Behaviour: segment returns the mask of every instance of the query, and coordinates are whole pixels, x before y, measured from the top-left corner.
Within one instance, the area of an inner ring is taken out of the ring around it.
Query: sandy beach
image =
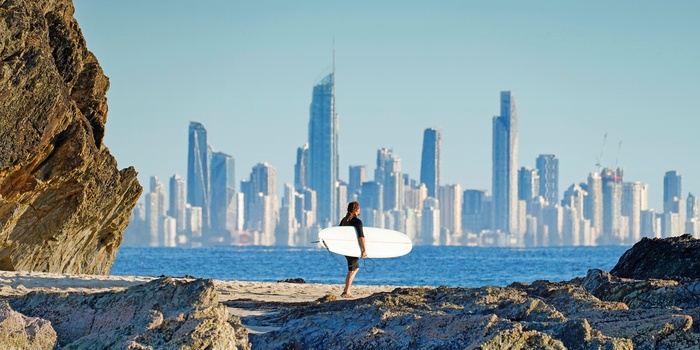
[[[32,272],[0,271],[0,296],[20,296],[34,291],[80,293],[92,293],[123,290],[130,287],[148,282],[156,278],[145,276],[120,276],[76,274],[61,274],[38,272]],[[310,302],[331,294],[337,297],[341,294],[344,285],[336,284],[302,283],[233,281],[226,280],[214,280],[219,297],[219,301],[223,303],[234,300],[249,300],[261,302],[282,303]],[[379,286],[353,285],[352,292],[356,297],[364,297],[375,293],[394,290],[395,286]],[[228,307],[229,313],[241,317],[266,312],[256,308]],[[256,327],[248,327],[251,332],[265,331]]]
[[[18,296],[34,291],[63,292],[75,292],[92,293],[106,291],[116,291],[153,280],[157,277],[65,274],[60,274],[37,272],[26,272],[0,271],[0,296]],[[247,299],[264,302],[306,302],[315,300],[329,294],[340,295],[344,286],[337,284],[258,282],[214,280],[221,302],[239,299]],[[378,292],[394,290],[395,286],[377,286],[353,285],[352,293],[359,298]]]

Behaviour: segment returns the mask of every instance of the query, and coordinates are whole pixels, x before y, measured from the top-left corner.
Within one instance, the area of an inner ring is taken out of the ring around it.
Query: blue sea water
[[[536,280],[567,281],[576,277],[584,277],[589,269],[596,268],[610,271],[629,246],[509,248],[458,247],[454,246],[416,246],[408,255],[396,258],[364,260],[354,283],[368,285],[433,286],[473,287],[489,286],[505,286],[513,282],[532,282]],[[227,280],[274,282],[290,278],[302,278],[309,283],[343,283],[347,267],[345,257],[330,253],[323,248],[289,247],[232,246],[226,247],[183,248],[149,247],[121,247],[111,271],[111,275],[157,276],[189,276]]]

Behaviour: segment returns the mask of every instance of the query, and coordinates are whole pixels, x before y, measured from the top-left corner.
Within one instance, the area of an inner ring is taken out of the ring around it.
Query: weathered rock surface
[[[51,272],[104,274],[109,273],[133,208],[142,191],[133,168],[118,170],[116,161],[103,143],[107,113],[106,93],[110,84],[96,58],[88,49],[79,27],[73,16],[74,10],[71,0],[0,0],[0,165],[0,270],[27,270]]]
[[[11,309],[6,300],[0,300],[0,343],[3,349],[7,350],[40,349],[53,350],[57,342],[57,336],[49,321],[33,317],[28,317],[17,312]]]
[[[639,279],[672,279],[677,280],[686,278],[695,279],[700,279],[700,240],[694,239],[689,233],[681,236],[662,239],[643,238],[624,254],[610,273],[619,277]]]
[[[23,297],[10,299],[10,304],[14,310],[25,315],[50,321],[58,336],[58,343],[62,349],[146,349],[249,349],[248,334],[237,317],[229,317],[225,305],[218,303],[218,295],[211,280],[199,279],[187,281],[170,278],[160,278],[145,284],[132,287],[124,291],[92,294],[72,293],[30,293]]]
[[[632,341],[605,334],[592,328],[584,318],[570,318],[566,309],[559,310],[556,306],[573,306],[576,311],[593,313],[618,308],[617,303],[610,303],[599,300],[575,284],[560,284],[540,283],[532,286],[519,284],[507,287],[457,288],[400,288],[388,293],[380,293],[363,299],[299,306],[287,312],[267,317],[269,322],[276,318],[282,327],[277,331],[249,336],[254,349],[333,349],[337,348],[360,349],[372,348],[391,349],[419,348],[424,349],[507,349],[633,349]]]
[[[367,348],[396,349],[412,348],[437,349],[700,349],[700,281],[695,276],[700,258],[694,253],[700,242],[688,236],[663,239],[644,239],[624,254],[616,267],[618,276],[599,269],[590,269],[586,277],[563,282],[536,281],[530,284],[514,283],[507,287],[455,288],[400,288],[388,293],[379,293],[363,299],[334,301],[333,297],[325,297],[314,303],[293,305],[281,312],[242,317],[243,323],[279,327],[276,331],[248,336],[255,349],[363,349]],[[235,306],[245,301],[231,301],[228,305]],[[629,274],[637,278],[622,278],[620,274]]]

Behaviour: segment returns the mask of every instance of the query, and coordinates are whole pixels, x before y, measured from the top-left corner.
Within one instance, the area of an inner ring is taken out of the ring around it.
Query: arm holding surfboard
[[[361,250],[361,258],[367,258],[367,254],[365,246],[365,240],[364,236],[358,238],[358,242],[360,246]]]

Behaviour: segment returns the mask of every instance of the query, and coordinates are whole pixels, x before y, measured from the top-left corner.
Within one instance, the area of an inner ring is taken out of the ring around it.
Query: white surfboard
[[[372,258],[384,258],[397,257],[408,254],[412,249],[412,242],[408,236],[400,232],[392,230],[370,227],[363,227],[367,257]],[[331,252],[346,256],[361,257],[361,252],[354,226],[337,226],[324,229],[319,233],[319,243]]]

